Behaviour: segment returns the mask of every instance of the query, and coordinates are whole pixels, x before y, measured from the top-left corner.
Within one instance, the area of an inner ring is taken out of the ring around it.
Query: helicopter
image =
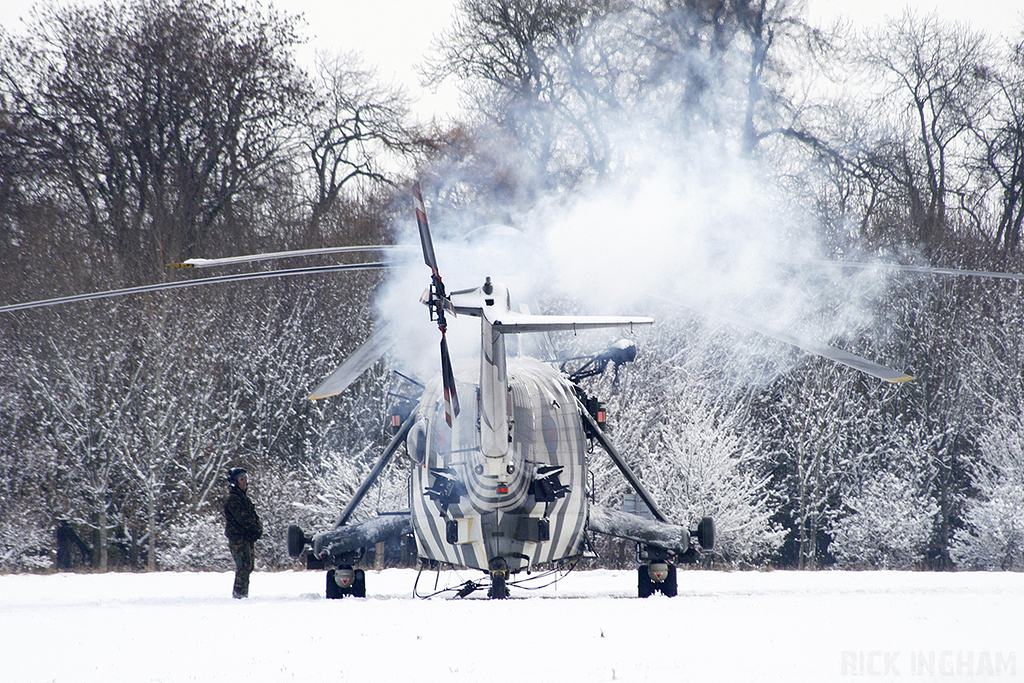
[[[440,374],[425,386],[417,406],[404,421],[331,529],[308,537],[299,526],[289,527],[288,552],[295,559],[306,549],[310,566],[329,566],[326,597],[366,596],[365,571],[354,568],[366,547],[412,534],[420,560],[484,571],[489,578],[488,598],[508,598],[510,578],[518,573],[579,558],[590,530],[640,543],[643,562],[638,568],[638,595],[677,595],[676,562],[695,562],[699,551],[714,548],[714,522],[707,516],[692,529],[671,523],[604,432],[603,407],[580,387],[579,379],[635,359],[636,345],[622,339],[569,375],[537,359],[507,354],[505,336],[607,328],[633,328],[654,323],[647,317],[537,315],[512,309],[509,288],[488,278],[478,287],[447,293],[439,271],[419,184],[412,189],[424,263],[430,268],[430,286],[421,298],[440,331]],[[588,442],[600,443],[654,517],[649,519],[594,505],[587,497]],[[410,510],[349,524],[357,506],[403,444],[414,462],[409,479]],[[456,377],[446,337],[449,315],[480,319],[480,356],[476,377]],[[342,392],[378,358],[387,342],[386,334],[376,335],[312,392],[311,398],[321,398]],[[471,399],[462,405],[458,395]]]

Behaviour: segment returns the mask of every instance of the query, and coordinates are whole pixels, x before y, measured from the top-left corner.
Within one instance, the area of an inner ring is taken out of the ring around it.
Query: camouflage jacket
[[[229,541],[236,542],[243,541],[254,542],[262,536],[262,524],[252,502],[244,492],[235,487],[231,487],[224,504],[224,512],[226,520],[225,533]]]

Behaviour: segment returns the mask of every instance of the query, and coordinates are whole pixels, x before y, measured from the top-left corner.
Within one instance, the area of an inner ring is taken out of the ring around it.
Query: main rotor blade
[[[240,274],[213,277],[200,279],[150,285],[68,296],[51,299],[0,306],[0,313],[37,308],[84,301],[198,286],[257,279],[263,279],[354,270],[364,270],[388,268],[389,264],[381,262],[346,264]]]
[[[877,363],[856,355],[807,338],[800,337],[784,331],[774,329],[744,316],[730,313],[717,313],[713,315],[729,322],[802,349],[808,352],[825,358],[891,383],[900,383],[915,380],[913,376]]]
[[[222,266],[298,257],[344,253],[352,253],[402,251],[408,251],[411,247],[394,245],[363,245],[361,246],[354,246],[308,249],[257,254],[210,259],[200,258],[193,258],[180,263],[168,264],[169,267],[188,268],[206,268],[218,266]]]
[[[877,363],[856,355],[824,344],[811,339],[802,337],[780,330],[775,329],[742,315],[718,311],[712,312],[692,306],[660,297],[653,297],[667,302],[686,307],[707,316],[720,319],[796,347],[808,352],[825,358],[891,383],[900,383],[915,380],[913,376]]]
[[[392,331],[389,326],[383,326],[373,332],[369,338],[351,355],[312,391],[308,399],[313,400],[333,396],[345,390],[390,350],[394,343]]]

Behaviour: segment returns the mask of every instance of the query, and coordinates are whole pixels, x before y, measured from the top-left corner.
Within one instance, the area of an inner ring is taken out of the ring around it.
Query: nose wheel
[[[509,576],[509,571],[506,563],[504,559],[499,557],[491,560],[489,564],[491,583],[488,593],[488,597],[492,599],[504,599],[508,598],[509,594],[507,583]]]
[[[504,599],[508,598],[509,594],[506,577],[500,574],[492,574],[491,579],[491,585],[488,592],[488,597],[492,599]]]

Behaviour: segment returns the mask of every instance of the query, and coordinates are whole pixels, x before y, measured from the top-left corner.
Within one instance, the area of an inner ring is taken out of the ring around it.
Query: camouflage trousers
[[[245,541],[230,541],[229,546],[236,568],[233,589],[233,597],[238,598],[248,597],[249,579],[254,567],[254,543]]]

